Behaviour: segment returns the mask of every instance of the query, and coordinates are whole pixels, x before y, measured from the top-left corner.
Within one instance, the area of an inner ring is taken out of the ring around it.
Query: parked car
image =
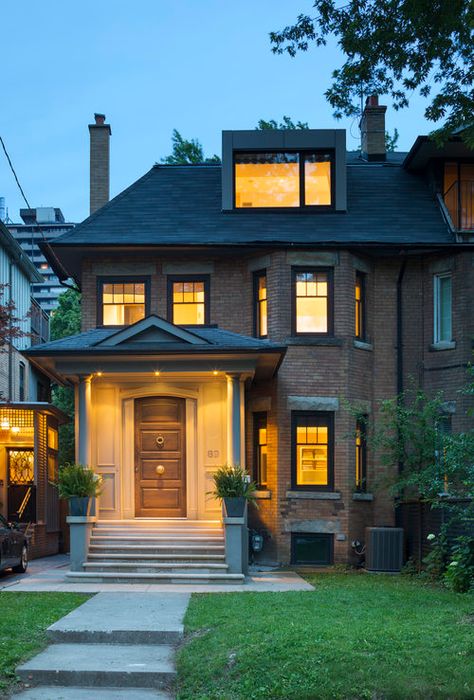
[[[21,532],[15,524],[9,522],[0,514],[0,571],[11,568],[16,573],[25,573],[28,565],[28,552],[27,541],[23,532]]]

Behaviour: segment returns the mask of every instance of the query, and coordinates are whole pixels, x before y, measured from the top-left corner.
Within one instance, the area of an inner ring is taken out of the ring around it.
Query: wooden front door
[[[186,517],[186,470],[185,447],[185,400],[180,398],[166,397],[149,397],[135,400],[135,517]]]

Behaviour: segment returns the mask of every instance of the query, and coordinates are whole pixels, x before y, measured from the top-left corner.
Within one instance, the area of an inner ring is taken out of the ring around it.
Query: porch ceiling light
[[[97,373],[96,371],[96,375],[97,377],[101,377],[103,376],[103,372],[102,371],[98,371]]]
[[[158,377],[159,375],[160,377],[161,372],[159,370],[155,370],[154,375]]]
[[[220,373],[219,372],[218,370],[213,370],[213,375],[216,376]]]

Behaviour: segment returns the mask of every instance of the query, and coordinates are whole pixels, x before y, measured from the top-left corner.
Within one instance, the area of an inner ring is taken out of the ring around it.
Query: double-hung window
[[[333,455],[334,451],[334,437],[333,414],[328,412],[315,412],[300,411],[292,413],[292,449],[293,453],[292,484],[293,488],[305,490],[332,490],[334,483]]]
[[[149,279],[124,277],[122,278],[99,278],[98,283],[98,325],[111,326],[123,326],[130,325],[144,318],[149,312]]]
[[[446,272],[434,275],[434,343],[448,342],[452,342],[452,276],[450,272]]]
[[[332,170],[333,154],[321,151],[251,151],[249,152],[234,152],[234,195],[236,208],[279,208],[318,207],[331,208],[333,201]]]
[[[355,282],[355,338],[359,340],[366,340],[366,281],[364,273],[356,271]]]
[[[293,304],[294,308],[293,319],[293,330],[294,334],[328,335],[332,333],[332,270],[317,268],[293,268]]]
[[[267,295],[267,279],[266,270],[255,272],[254,275],[254,328],[256,337],[262,338],[266,338],[268,334],[268,309],[267,304],[268,300]]]
[[[258,486],[266,489],[268,484],[267,469],[267,413],[254,413],[254,478]]]
[[[209,322],[209,276],[186,276],[172,277],[168,278],[168,316],[170,321],[177,325],[207,325]]]

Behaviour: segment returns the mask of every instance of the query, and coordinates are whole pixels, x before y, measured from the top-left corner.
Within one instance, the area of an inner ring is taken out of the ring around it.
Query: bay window
[[[293,321],[293,333],[298,334],[306,334],[319,335],[332,333],[332,270],[326,270],[319,268],[294,268],[293,273],[293,302],[294,306]]]

